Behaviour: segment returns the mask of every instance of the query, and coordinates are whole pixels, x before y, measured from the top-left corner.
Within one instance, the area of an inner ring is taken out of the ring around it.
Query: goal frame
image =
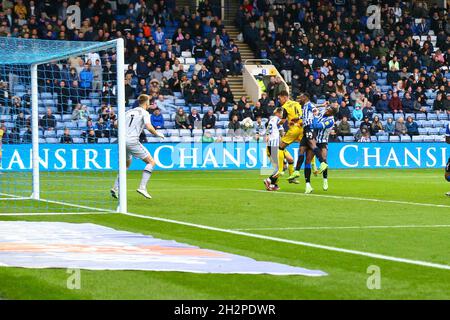
[[[118,139],[117,143],[119,160],[118,158],[119,190],[119,200],[117,208],[117,212],[126,213],[127,209],[126,156],[126,143],[125,139],[126,135],[125,126],[125,77],[124,40],[120,38],[106,42],[99,42],[87,47],[76,50],[71,50],[65,55],[52,56],[47,58],[34,61],[30,64],[31,78],[31,118],[32,140],[32,155],[31,159],[32,167],[32,193],[29,199],[47,202],[48,200],[42,199],[40,195],[40,172],[39,149],[39,107],[38,66],[44,64],[63,59],[99,51],[115,48],[116,53],[117,89],[117,108],[118,130]],[[67,203],[60,204],[76,207],[76,205]]]

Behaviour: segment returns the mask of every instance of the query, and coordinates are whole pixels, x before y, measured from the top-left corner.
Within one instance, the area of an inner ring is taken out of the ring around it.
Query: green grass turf
[[[356,229],[333,229],[333,227],[428,225],[450,225],[450,200],[443,195],[450,186],[444,182],[442,170],[331,170],[329,179],[330,191],[321,191],[321,180],[315,177],[312,181],[316,194],[445,205],[439,207],[306,196],[302,195],[304,184],[290,185],[282,181],[280,193],[257,192],[252,190],[262,190],[262,176],[256,171],[155,172],[148,189],[154,198],[147,202],[135,192],[141,172],[130,172],[128,181],[129,212],[227,229],[251,229],[246,232],[403,258],[450,265],[449,236],[450,227]],[[0,297],[7,299],[279,299],[450,299],[450,271],[283,243],[116,214],[103,215],[61,216],[0,216],[0,220],[91,222],[123,230],[132,231],[221,251],[247,256],[259,260],[271,261],[326,271],[329,276],[317,278],[298,276],[240,275],[197,274],[170,272],[104,271],[81,271],[81,290],[66,289],[67,272],[62,269],[44,269],[0,268]],[[57,197],[61,202],[81,198],[104,209],[115,206],[108,198],[112,174],[90,174],[85,182],[80,181],[79,175],[62,174],[43,177],[42,187],[49,197]],[[1,201],[0,212],[17,212],[22,205],[29,211],[75,211],[75,209],[51,204],[41,205],[34,201]],[[381,290],[369,290],[366,285],[367,269],[371,264],[381,268]],[[78,194],[69,185],[82,185],[99,191]],[[67,192],[54,193],[63,185],[53,183],[69,178]],[[327,227],[331,229],[308,229],[272,230],[263,228],[288,228]]]

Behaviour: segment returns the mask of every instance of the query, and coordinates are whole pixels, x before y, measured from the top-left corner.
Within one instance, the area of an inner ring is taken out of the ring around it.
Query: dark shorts
[[[308,142],[316,139],[316,134],[314,130],[308,127],[305,127],[304,129],[303,136],[300,142],[300,147],[305,146],[303,147],[309,146],[309,144]]]
[[[328,143],[317,143],[317,147],[320,149],[328,149]]]

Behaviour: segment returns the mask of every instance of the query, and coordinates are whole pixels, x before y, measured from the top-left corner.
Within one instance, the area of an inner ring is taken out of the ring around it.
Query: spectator
[[[159,108],[156,108],[151,115],[150,120],[151,118],[151,123],[155,129],[164,129],[164,119]]]
[[[87,138],[87,143],[91,144],[99,142],[98,141],[98,137],[97,139],[95,131],[91,129],[92,130],[89,130]]]
[[[95,131],[96,137],[101,138],[109,138],[110,136],[110,128],[109,121],[105,121],[103,117],[100,117],[98,120],[97,124],[95,126]]]
[[[202,120],[202,125],[203,129],[214,129],[216,120],[216,118],[213,112],[213,110],[209,109],[211,110],[208,110],[207,114],[205,114]]]
[[[64,131],[63,135],[60,138],[60,143],[63,144],[73,144],[73,139],[70,134],[70,132],[68,128],[65,128]]]
[[[413,119],[410,115],[409,117],[408,115],[406,125],[407,134],[411,136],[411,137],[414,135],[419,135],[418,125]]]
[[[348,119],[351,118],[351,112],[347,105],[348,104],[344,101],[342,101],[340,105],[339,110],[337,116],[338,119],[341,120],[345,117]]]
[[[405,124],[404,119],[403,117],[399,117],[396,122],[395,125],[395,135],[406,135],[407,133],[407,128]]]
[[[86,62],[84,69],[80,72],[79,79],[80,77],[80,82],[79,84],[83,97],[87,97],[90,90],[91,90],[92,86],[93,78],[93,74],[90,69],[90,65]]]
[[[175,127],[178,129],[192,129],[192,125],[189,123],[189,119],[187,115],[185,113],[183,109],[183,108],[180,107],[177,112],[175,119]]]
[[[57,123],[56,118],[52,113],[52,109],[51,108],[47,108],[47,110],[46,115],[43,116],[40,121],[40,127],[44,130],[52,131],[55,130],[56,126]]]
[[[20,111],[20,112],[16,118],[15,121],[15,127],[19,129],[19,130],[23,128],[27,125],[27,121],[24,115],[23,111]]]
[[[240,123],[237,115],[234,115],[228,125],[228,135],[231,136],[240,136],[241,132],[240,131]]]
[[[395,133],[395,125],[392,117],[389,117],[387,120],[386,124],[384,128],[385,132],[389,134],[390,135],[394,135]]]
[[[415,102],[411,96],[412,95],[408,92],[406,92],[403,97],[402,102],[403,111],[407,113],[411,113],[415,111],[414,106],[414,102]]]
[[[376,135],[384,132],[382,123],[381,122],[378,115],[375,115],[370,129],[372,135]]]
[[[446,112],[450,114],[450,106],[447,100],[447,96],[442,93],[438,93],[433,103],[433,111],[435,111],[437,113]]]
[[[200,115],[197,110],[198,109],[192,108],[189,117],[189,122],[191,125],[193,129],[201,129],[202,127],[202,123]]]
[[[352,117],[354,121],[361,121],[363,118],[363,113],[361,109],[361,107],[359,103],[358,102],[355,106],[355,109],[353,110]]]
[[[370,102],[367,102],[365,107],[363,108],[362,113],[363,111],[363,116],[369,118],[367,119],[372,120],[373,116],[375,111]]]
[[[352,135],[350,125],[346,116],[344,116],[337,126],[337,134],[341,136],[350,136]]]
[[[389,102],[389,108],[395,113],[402,112],[402,103],[399,97],[397,92],[394,92]]]
[[[227,100],[225,97],[221,97],[219,102],[216,105],[214,111],[217,114],[227,114],[228,112],[228,105]]]
[[[361,132],[361,135],[359,139],[358,138],[358,142],[371,142],[370,133],[368,128],[364,127],[363,127],[360,132]]]
[[[385,93],[381,95],[381,99],[377,101],[376,106],[376,110],[381,113],[383,114],[388,113],[390,113],[389,105],[389,101],[387,98],[387,93],[386,95]]]

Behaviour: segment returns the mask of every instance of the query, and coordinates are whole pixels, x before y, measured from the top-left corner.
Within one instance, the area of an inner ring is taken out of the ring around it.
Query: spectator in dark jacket
[[[413,119],[411,116],[408,116],[406,124],[407,134],[411,136],[411,137],[414,135],[419,135],[418,125]]]
[[[390,112],[389,107],[389,101],[387,98],[387,94],[382,94],[381,99],[377,101],[376,108],[377,111],[384,114],[384,113],[388,113]]]
[[[213,129],[215,126],[216,118],[212,110],[208,110],[207,114],[205,114],[202,121],[202,125],[203,129]]]
[[[402,100],[403,111],[407,113],[411,113],[415,111],[414,108],[414,101],[409,92],[406,92]]]
[[[63,144],[73,144],[73,139],[70,134],[70,130],[67,128],[65,128],[64,131],[63,135],[60,138],[60,143]]]
[[[53,130],[56,128],[56,124],[57,124],[56,118],[52,113],[52,109],[48,107],[46,115],[43,116],[40,121],[40,127],[44,130]]]

